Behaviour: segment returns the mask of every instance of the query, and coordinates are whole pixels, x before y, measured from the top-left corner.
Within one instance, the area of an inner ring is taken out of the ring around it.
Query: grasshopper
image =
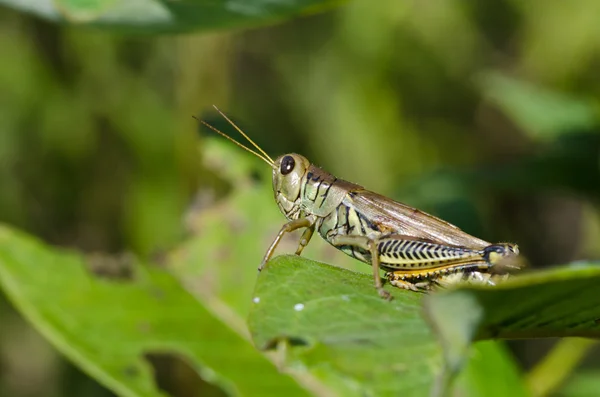
[[[274,160],[245,134],[240,128],[215,106],[216,110],[246,139],[256,148],[258,152],[247,147],[200,119],[204,125],[263,160],[271,167],[274,198],[280,210],[289,221],[283,226],[266,252],[260,266],[259,271],[266,265],[284,235],[298,229],[305,229],[300,239],[296,254],[300,255],[311,239],[315,231],[324,239],[336,248],[353,257],[372,266],[374,285],[381,297],[391,299],[390,293],[384,290],[379,269],[386,270],[385,278],[394,286],[415,291],[431,289],[435,285],[448,285],[460,281],[466,281],[494,285],[495,278],[508,276],[497,271],[505,264],[518,269],[517,265],[510,265],[519,253],[517,245],[509,243],[492,244],[468,234],[452,224],[424,212],[365,189],[361,186],[338,178],[311,163],[303,156],[293,153],[281,155]]]

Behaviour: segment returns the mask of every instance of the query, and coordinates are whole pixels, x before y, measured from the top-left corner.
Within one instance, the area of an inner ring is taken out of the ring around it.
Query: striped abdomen
[[[482,251],[461,247],[456,247],[409,239],[404,239],[394,236],[395,237],[383,238],[378,242],[378,250],[380,254],[381,267],[389,269],[396,269],[411,270],[433,268],[453,264],[457,265],[467,262],[486,262]]]

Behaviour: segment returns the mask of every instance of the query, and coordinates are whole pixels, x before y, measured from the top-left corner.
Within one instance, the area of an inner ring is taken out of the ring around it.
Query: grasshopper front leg
[[[300,254],[302,250],[308,243],[312,234],[312,229],[314,231],[315,217],[309,216],[310,217],[300,218],[289,222],[283,226],[266,253],[258,269],[260,271],[262,270],[272,255],[280,241],[285,234],[304,227],[308,228],[302,236],[299,246],[296,253]]]
[[[311,239],[315,229],[315,224],[313,223],[309,228],[308,226],[302,235],[300,240],[299,245],[295,253],[297,255],[301,255],[301,254],[303,250],[308,244]]]
[[[387,300],[391,300],[392,298],[391,294],[383,289],[383,284],[379,273],[380,265],[380,261],[377,241],[364,236],[336,235],[331,237],[331,243],[335,246],[340,246],[347,245],[357,247],[371,252],[371,262],[375,287],[381,297]]]

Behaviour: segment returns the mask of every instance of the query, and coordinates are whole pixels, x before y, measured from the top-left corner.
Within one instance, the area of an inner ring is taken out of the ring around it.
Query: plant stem
[[[526,381],[529,389],[533,397],[543,397],[548,395],[561,385],[570,374],[590,350],[594,346],[598,343],[594,340],[578,338],[568,338],[560,340],[548,354],[528,373]]]

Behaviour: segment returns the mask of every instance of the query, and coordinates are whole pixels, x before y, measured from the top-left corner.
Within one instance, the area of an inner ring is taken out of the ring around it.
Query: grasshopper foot
[[[387,291],[386,291],[382,288],[378,288],[378,293],[380,297],[388,301],[389,301],[393,300],[393,296]]]

